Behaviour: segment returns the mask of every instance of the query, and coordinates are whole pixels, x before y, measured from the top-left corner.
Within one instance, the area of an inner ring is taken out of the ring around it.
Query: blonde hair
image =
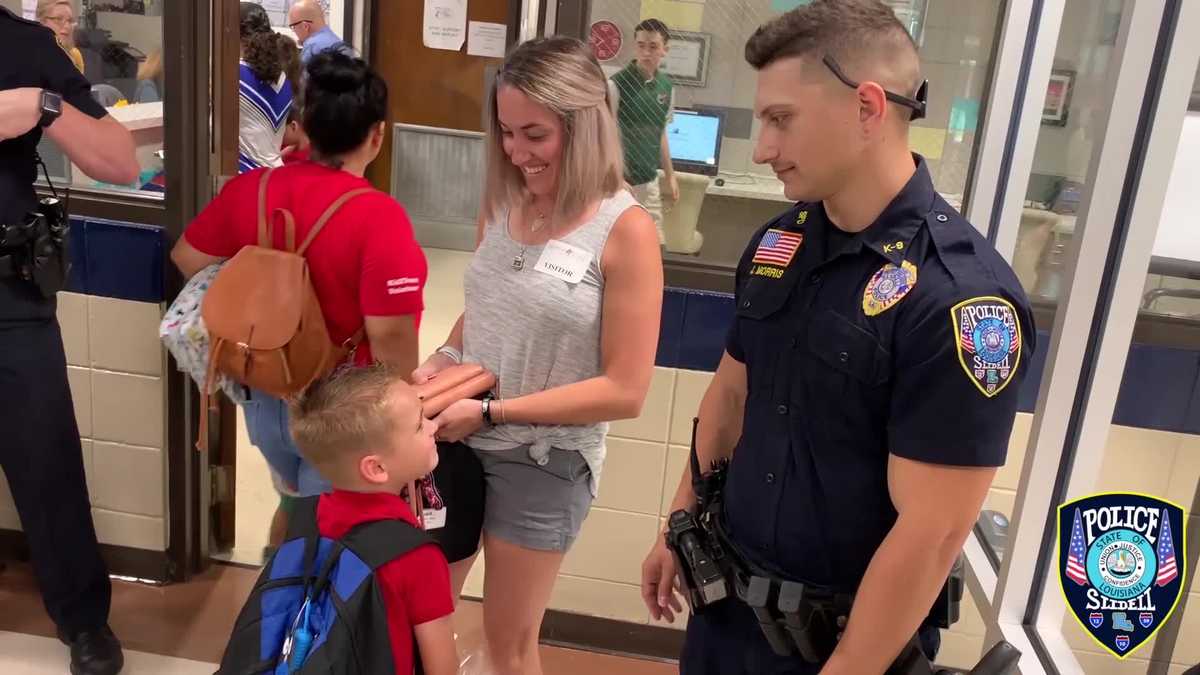
[[[37,21],[42,21],[47,17],[51,10],[60,5],[69,7],[75,13],[75,7],[72,0],[38,0],[35,14]]]
[[[136,80],[152,80],[161,77],[163,73],[162,50],[159,48],[150,53],[139,67],[136,76]]]
[[[322,475],[331,479],[346,475],[353,470],[354,463],[369,452],[388,448],[398,424],[411,422],[411,420],[397,420],[390,407],[396,396],[408,393],[416,401],[415,394],[397,372],[380,363],[369,367],[343,367],[313,385],[290,406],[290,428],[294,440],[305,457],[316,466]]]
[[[489,94],[488,157],[484,204],[484,218],[490,220],[527,198],[522,172],[509,159],[504,150],[497,105],[497,91],[504,86],[511,86],[557,115],[562,122],[563,142],[554,221],[561,222],[577,217],[592,203],[611,196],[624,187],[623,156],[619,133],[609,105],[607,78],[588,47],[578,39],[556,36],[535,39],[521,44],[506,60],[494,79]]]

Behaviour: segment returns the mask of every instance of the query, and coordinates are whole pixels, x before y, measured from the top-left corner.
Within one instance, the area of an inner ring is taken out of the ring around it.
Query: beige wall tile
[[[1181,617],[1178,612],[1170,618],[1171,622],[1181,621],[1178,639],[1171,660],[1176,663],[1187,664],[1195,664],[1200,663],[1200,593],[1191,593],[1186,606]],[[1194,570],[1188,570],[1189,574],[1195,574]]]
[[[89,437],[93,434],[92,385],[92,371],[86,368],[69,366],[67,372],[76,419],[80,435],[84,437]]]
[[[1019,483],[1021,471],[1031,431],[1032,419],[1032,414],[1026,413],[1018,413],[1015,418],[1013,429],[1010,438],[1005,466],[998,471],[992,485],[996,487],[1015,490]]]
[[[1170,480],[1172,467],[1182,438],[1181,434],[1116,425],[1112,425],[1106,445],[1100,476],[1095,487],[1096,492],[1115,490],[1132,491],[1158,495],[1165,492]]]
[[[599,493],[594,506],[657,515],[662,496],[663,476],[667,450],[665,444],[610,437],[607,441],[607,454],[601,476]]]
[[[656,442],[666,442],[676,374],[675,369],[665,368],[655,368],[650,387],[640,416],[635,419],[614,422],[610,428],[610,436]]]
[[[22,530],[19,517],[14,507],[8,506],[0,503],[0,529],[19,531]]]
[[[109,372],[96,370],[92,372],[92,385],[93,439],[152,448],[162,448],[164,443],[164,394],[162,382],[160,378]]]
[[[483,596],[485,573],[485,564],[484,557],[481,553],[477,558],[472,568],[464,585],[462,594],[464,597],[477,598],[482,598]]]
[[[7,479],[3,471],[0,471],[0,510],[15,510],[15,505],[13,501],[10,488],[8,484]]]
[[[966,591],[960,606],[960,618],[952,627],[949,632],[954,632],[966,635],[984,636],[986,632],[986,626],[978,607],[971,593]]]
[[[164,454],[160,450],[133,447],[96,441],[93,447],[93,458],[95,481],[93,502],[96,507],[108,510],[147,516],[162,517],[165,512]]]
[[[651,516],[613,511],[601,508],[593,508],[583,526],[581,535],[565,558],[561,571],[563,574],[631,584],[640,584],[640,566],[656,535],[659,519]]]
[[[983,510],[992,510],[997,511],[1005,515],[1011,520],[1015,508],[1016,494],[1014,491],[997,488],[991,488],[985,501],[983,506]]]
[[[166,550],[166,527],[163,519],[110,511],[94,507],[93,514],[98,539],[101,543],[157,551]]]
[[[672,445],[668,447],[667,460],[660,511],[660,515],[669,516],[669,510],[677,489],[679,481],[689,460],[690,448],[686,446]]]
[[[74,293],[62,292],[57,295],[57,315],[61,330],[68,365],[90,366],[88,329],[87,296]]]
[[[690,446],[693,418],[697,416],[700,402],[713,376],[712,373],[696,371],[680,370],[678,374],[675,390],[675,399],[672,413],[670,443],[679,445]]]
[[[1122,661],[1115,658],[1110,654],[1101,654],[1093,652],[1082,652],[1076,651],[1075,655],[1084,673],[1088,675],[1146,675],[1150,661],[1133,657]],[[1139,651],[1140,655],[1147,652]]]
[[[81,439],[86,483],[92,504],[95,505],[94,473],[93,452],[93,442],[88,439]]]
[[[647,624],[648,616],[637,586],[566,575],[559,575],[549,603],[549,608],[585,615],[613,619],[640,624]]]
[[[1181,435],[1180,443],[1164,498],[1189,509],[1196,495],[1197,487],[1200,483],[1200,436],[1192,435]]]
[[[968,635],[953,631],[942,631],[942,642],[936,661],[939,666],[968,670],[974,666],[983,654],[984,636]]]
[[[163,350],[157,334],[162,315],[159,304],[98,297],[89,297],[89,330],[91,363],[94,368],[156,376],[162,374]]]

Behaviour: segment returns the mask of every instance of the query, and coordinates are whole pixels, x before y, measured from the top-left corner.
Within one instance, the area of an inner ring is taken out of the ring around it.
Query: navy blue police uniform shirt
[[[66,102],[93,118],[102,119],[107,113],[91,96],[89,82],[80,74],[48,28],[16,16],[0,7],[0,90],[28,87],[42,88],[61,94]],[[37,177],[36,148],[42,137],[42,130],[36,127],[22,136],[0,142],[0,221],[9,224],[19,223],[37,205],[37,196],[33,185]],[[55,302],[42,298],[35,286],[18,278],[0,279],[0,321],[13,320],[46,319],[54,316]]]
[[[1012,269],[980,234],[936,193],[923,159],[915,155],[916,174],[870,228],[855,236],[839,231],[827,220],[822,204],[799,204],[755,233],[737,269],[736,318],[727,339],[727,352],[747,367],[747,393],[742,434],[729,470],[725,508],[731,538],[748,557],[773,574],[853,592],[897,517],[886,483],[889,454],[933,464],[978,467],[1002,467],[1017,406],[1018,389],[1034,348],[1035,330],[1027,299]]]

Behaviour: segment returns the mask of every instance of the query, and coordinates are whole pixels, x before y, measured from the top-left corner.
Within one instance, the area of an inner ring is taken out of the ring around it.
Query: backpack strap
[[[345,548],[351,550],[374,571],[385,564],[423,545],[436,542],[428,533],[405,521],[393,519],[363,523],[353,528],[341,541]]]
[[[267,208],[266,204],[267,200],[267,188],[270,177],[274,170],[272,167],[263,172],[260,180],[258,194],[258,245],[267,248],[273,248],[269,230]]]
[[[299,255],[303,256],[310,245],[331,217],[350,200],[358,196],[374,192],[374,188],[359,188],[345,193],[336,199],[325,211],[313,226],[299,249],[295,251]]]
[[[317,507],[319,500],[319,496],[293,498],[293,507],[288,518],[288,529],[286,539],[305,538],[319,535],[317,523]]]

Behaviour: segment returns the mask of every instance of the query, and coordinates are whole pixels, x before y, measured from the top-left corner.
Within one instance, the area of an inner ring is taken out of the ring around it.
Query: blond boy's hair
[[[360,368],[346,367],[313,384],[290,408],[291,433],[301,452],[327,479],[345,475],[351,464],[370,452],[387,448],[399,422],[388,407],[399,388],[409,388],[397,372],[381,364]]]

